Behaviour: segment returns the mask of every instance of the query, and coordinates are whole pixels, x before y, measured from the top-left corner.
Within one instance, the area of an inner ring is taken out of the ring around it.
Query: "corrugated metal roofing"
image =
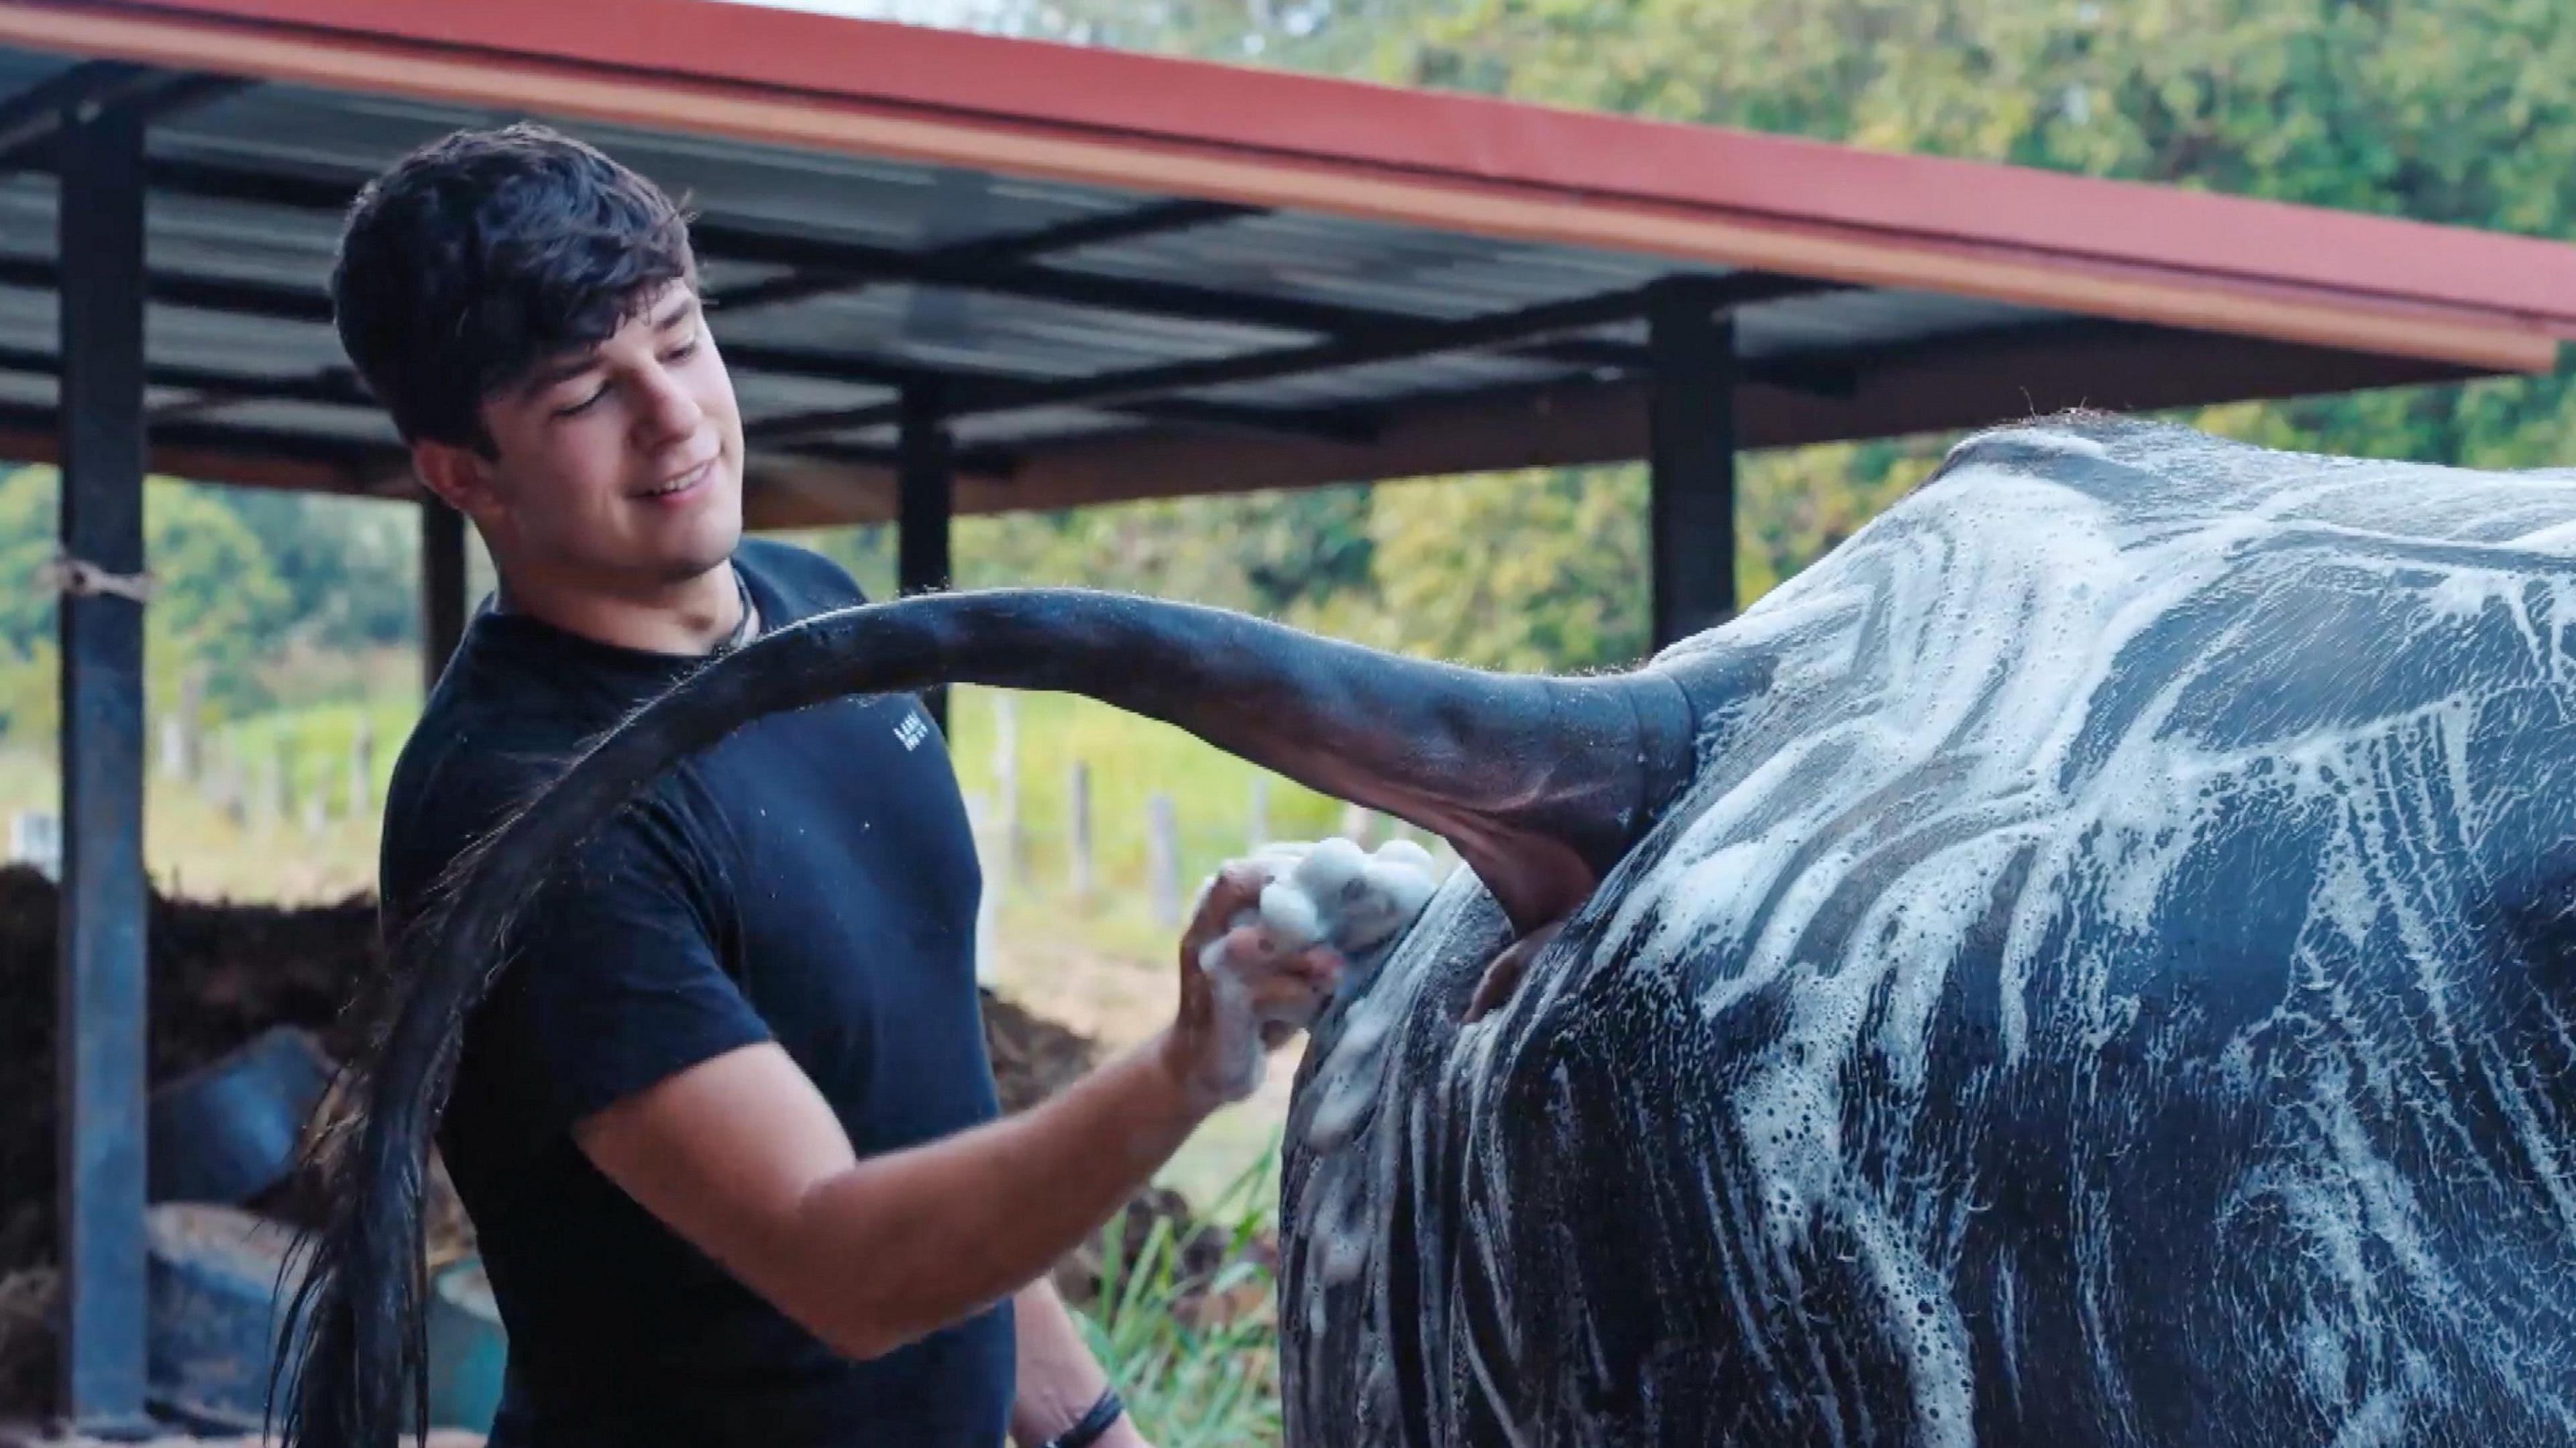
[[[1462,350],[1386,349],[1312,368],[1192,369],[1179,386],[1076,397],[1063,384],[1185,364],[1220,362],[1620,294],[1678,275],[1751,275],[1648,254],[765,142],[549,116],[684,197],[698,214],[705,283],[754,444],[755,472],[789,468],[807,480],[840,469],[853,517],[883,512],[894,399],[908,380],[945,379],[958,451],[998,486],[961,492],[967,510],[1190,489],[1152,470],[1158,459],[1243,457],[1245,475],[1305,482],[1390,475],[1408,469],[1631,455],[1640,423],[1553,425],[1550,419],[1640,404],[1647,331],[1634,306],[1538,336],[1489,338]],[[349,383],[322,292],[346,196],[400,153],[449,130],[519,118],[484,106],[268,82],[249,85],[157,119],[150,134],[148,361],[185,405],[198,464],[221,460],[224,429],[243,433],[242,481],[263,480],[256,453],[282,438],[346,467],[320,484],[391,491],[406,487],[390,429]],[[2131,402],[2085,385],[2086,360],[2119,353],[2104,385],[2141,405],[2463,375],[2480,369],[2442,357],[2387,357],[2261,342],[2270,373],[2203,380],[2212,337],[1936,290],[1842,284],[1756,301],[1733,310],[1747,440],[1778,443],[1983,420],[2002,398]],[[24,154],[0,179],[0,362],[0,438],[29,435],[51,387],[33,363],[56,346],[47,277],[55,230],[52,176]],[[1931,359],[1986,367],[1937,406],[1884,385]],[[0,48],[0,100],[62,76],[75,57]],[[1042,481],[1061,456],[1080,485]],[[1121,455],[1140,469],[1131,489],[1116,480]],[[1477,408],[1496,418],[1481,441]]]

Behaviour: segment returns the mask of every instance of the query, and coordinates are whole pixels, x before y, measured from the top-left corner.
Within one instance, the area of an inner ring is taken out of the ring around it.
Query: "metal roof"
[[[406,494],[411,486],[390,429],[345,371],[322,289],[343,205],[361,181],[410,147],[455,127],[535,115],[595,141],[687,200],[752,446],[754,520],[803,524],[890,516],[896,398],[911,383],[936,384],[957,438],[961,512],[1637,456],[1645,449],[1643,290],[1673,276],[1701,277],[1735,310],[1740,441],[1755,447],[1971,425],[2071,403],[2135,409],[2545,369],[2576,326],[2576,249],[2522,238],[1729,132],[692,0],[526,5],[509,0],[209,0],[129,5],[0,0],[0,455],[49,453],[54,189],[45,131],[67,93],[108,93],[156,109],[147,170],[155,467],[223,481]]]

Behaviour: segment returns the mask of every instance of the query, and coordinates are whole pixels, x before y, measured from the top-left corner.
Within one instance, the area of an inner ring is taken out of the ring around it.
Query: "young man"
[[[1171,1029],[1029,1113],[998,1120],[972,968],[978,865],[942,743],[909,698],[853,699],[760,721],[673,771],[565,869],[522,926],[512,967],[470,1025],[439,1141],[472,1219],[512,1347],[495,1448],[662,1444],[927,1448],[1140,1443],[1044,1277],[1052,1262],[1097,1230],[1218,1102],[1215,1071],[1232,1041],[1190,965],[1222,928],[1259,879],[1232,869],[1215,884],[1183,943],[1183,1004]],[[657,189],[594,150],[537,127],[453,135],[404,159],[355,203],[333,283],[343,345],[410,445],[420,477],[483,536],[501,584],[436,687],[395,771],[380,862],[390,929],[414,915],[450,863],[580,744],[708,657],[770,628],[861,600],[846,575],[818,556],[741,536],[742,429],[726,372],[707,331],[683,218]],[[1290,1010],[1320,1000],[1337,963],[1319,953],[1270,967],[1259,989]]]

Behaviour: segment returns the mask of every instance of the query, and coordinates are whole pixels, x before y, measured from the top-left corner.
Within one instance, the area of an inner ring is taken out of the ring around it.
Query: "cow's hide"
[[[1461,871],[1395,954],[1348,990],[1317,1029],[1290,1119],[1282,1305],[1289,1441],[1300,1448],[1510,1444],[2529,1444],[2576,1439],[2576,1152],[2568,883],[2576,858],[2576,475],[2506,475],[2285,455],[2136,423],[2078,420],[1976,438],[1915,494],[1732,624],[1672,649],[1656,667],[1685,672],[1760,660],[1768,688],[1702,732],[1694,785],[1608,878],[1501,1012],[1462,1030],[1455,1013],[1507,931],[1493,902]]]

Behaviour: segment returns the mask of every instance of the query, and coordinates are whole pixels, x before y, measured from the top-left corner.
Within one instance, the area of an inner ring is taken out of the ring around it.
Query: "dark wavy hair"
[[[490,453],[492,443],[479,418],[482,401],[552,357],[606,340],[670,282],[695,280],[695,265],[684,210],[653,183],[589,145],[539,125],[522,123],[499,129],[459,131],[415,150],[361,190],[348,215],[331,281],[336,325],[345,353],[406,441],[431,440]]]

